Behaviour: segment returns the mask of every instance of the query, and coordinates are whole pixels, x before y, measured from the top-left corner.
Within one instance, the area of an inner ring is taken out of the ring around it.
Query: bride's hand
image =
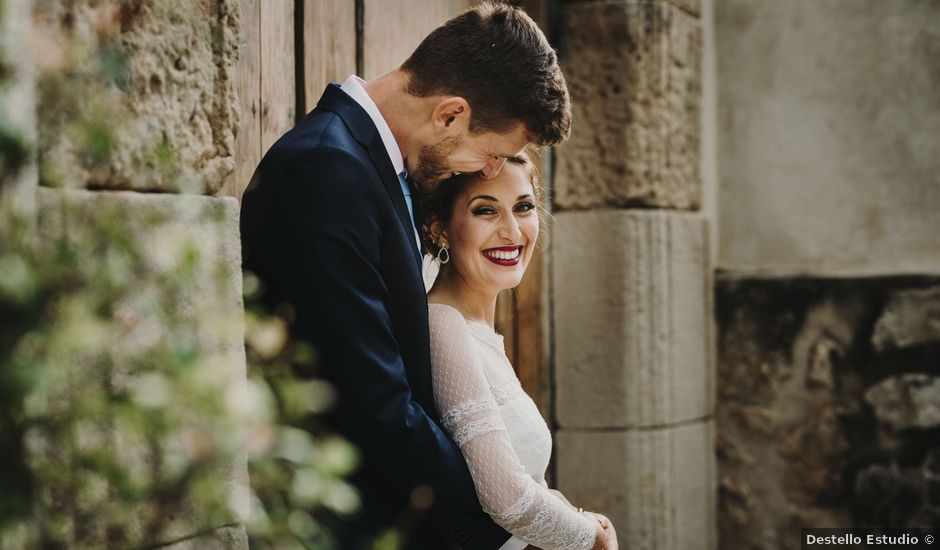
[[[602,529],[604,534],[605,546],[606,550],[618,550],[619,547],[615,530],[611,521],[604,515],[596,513],[590,513]]]
[[[595,542],[591,550],[614,550],[609,545],[609,538],[606,531],[598,518],[593,514],[589,512],[585,512],[596,524]]]
[[[598,526],[596,534],[595,544],[591,550],[617,550],[616,536],[611,523],[605,516],[590,512],[583,512],[588,517],[594,520]],[[553,489],[549,489],[549,492],[573,509],[582,512],[582,509],[580,509],[571,504],[565,496],[560,491]],[[613,537],[610,536],[613,532]]]

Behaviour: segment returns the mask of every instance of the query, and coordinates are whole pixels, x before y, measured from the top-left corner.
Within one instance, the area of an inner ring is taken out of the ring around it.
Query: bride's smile
[[[449,268],[458,275],[463,284],[479,294],[495,296],[499,291],[518,286],[530,261],[539,232],[539,222],[534,191],[526,166],[508,162],[498,176],[489,180],[477,177],[470,181],[455,202],[452,216],[443,229],[443,233],[447,236],[451,261]]]
[[[517,265],[521,259],[521,255],[524,245],[515,245],[513,246],[506,246],[489,249],[482,251],[485,257],[498,265],[511,266]]]

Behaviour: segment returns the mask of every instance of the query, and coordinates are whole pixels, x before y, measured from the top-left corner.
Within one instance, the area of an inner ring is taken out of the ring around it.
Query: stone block
[[[574,123],[570,140],[558,147],[554,205],[557,209],[638,206],[696,210],[700,205],[700,179],[701,25],[696,17],[669,3],[620,1],[566,4],[563,9],[560,60],[571,91]]]
[[[608,515],[614,524],[621,548],[654,548],[658,550],[712,550],[716,545],[715,512],[715,454],[713,425],[711,420],[655,429],[598,432],[567,430],[557,431],[557,471],[558,487],[573,504]]]
[[[39,106],[45,176],[80,186],[98,188],[173,191],[212,194],[219,190],[234,167],[234,146],[238,125],[238,108],[235,81],[238,56],[239,0],[213,0],[194,2],[179,0],[149,0],[127,3],[80,0],[76,2],[45,3],[36,12],[38,42],[42,43],[47,70],[39,85],[48,93],[42,94]]]
[[[39,188],[38,240],[48,247],[66,241],[81,259],[77,266],[92,273],[103,263],[111,267],[114,280],[101,283],[120,286],[118,302],[111,307],[115,331],[83,342],[83,350],[67,363],[70,383],[126,391],[132,396],[147,392],[140,400],[142,407],[166,406],[184,414],[180,444],[198,450],[201,445],[237,445],[236,440],[213,442],[203,434],[225,425],[219,418],[236,419],[228,408],[245,393],[246,377],[241,262],[237,201],[232,198]],[[246,456],[236,450],[234,459],[213,465],[210,484],[221,489],[230,510],[225,519],[209,519],[197,500],[187,497],[181,506],[165,510],[146,502],[129,512],[133,522],[165,513],[164,527],[151,542],[178,541],[206,531],[207,527],[236,523],[248,513],[248,478]],[[154,459],[139,430],[125,430],[105,412],[88,417],[79,435],[79,446],[97,445],[108,448],[132,477],[148,473]],[[185,384],[199,388],[199,393],[161,396],[161,385],[149,369],[148,356],[163,353],[168,342],[179,344],[172,353],[193,353],[198,360],[186,364]],[[70,458],[40,437],[32,441],[33,461],[46,467],[61,462],[65,472]],[[71,504],[76,518],[105,518],[88,510],[111,502],[98,491],[92,491]],[[186,401],[200,395],[219,395],[219,417],[204,421],[188,412],[210,411],[207,404]],[[104,529],[93,521],[81,528],[84,544],[104,534]],[[42,502],[57,502],[57,487],[43,487]],[[114,254],[126,245],[117,242],[130,243],[139,255]],[[107,219],[107,232],[95,224]],[[143,408],[145,419],[151,409]]]
[[[564,212],[557,214],[552,236],[557,420],[562,428],[613,428],[657,426],[700,418],[711,414],[713,403],[711,347],[709,342],[711,317],[707,244],[707,221],[697,214],[656,211],[605,210],[589,212]]]
[[[0,149],[0,223],[24,224],[28,226],[35,220],[35,195],[38,177],[32,151],[35,140],[35,71],[26,47],[26,37],[30,31],[31,0],[8,0],[0,3]],[[10,235],[0,234],[0,238],[11,239]]]
[[[940,427],[940,377],[917,373],[911,373],[900,376],[890,377],[865,391],[865,400],[872,406],[879,421],[898,431],[912,428],[929,429]]]
[[[930,507],[920,505],[932,491],[933,461],[926,457],[935,446],[939,407],[936,369],[940,348],[934,346],[877,352],[870,339],[890,297],[938,286],[937,278],[747,278],[725,273],[717,280],[715,313],[718,327],[718,398],[715,414],[719,475],[718,526],[722,548],[790,548],[800,537],[800,528],[823,527],[838,528],[865,525],[929,525]],[[924,461],[924,476],[905,470]]]
[[[921,289],[909,289],[896,292],[892,294],[881,316],[875,326],[872,338],[872,343],[876,350],[881,351],[894,348],[904,348],[934,342],[940,342],[940,286]]]

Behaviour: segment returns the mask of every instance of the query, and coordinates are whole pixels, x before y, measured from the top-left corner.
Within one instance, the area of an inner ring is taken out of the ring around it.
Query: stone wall
[[[66,240],[86,266],[117,260],[105,235],[90,231],[96,221],[108,218],[112,234],[143,253],[133,265],[114,264],[129,292],[113,313],[127,332],[107,335],[114,340],[93,342],[95,349],[105,347],[117,369],[109,374],[88,367],[88,355],[78,354],[61,366],[76,380],[101,378],[95,384],[118,389],[136,384],[134,366],[146,362],[149,344],[171,338],[202,358],[187,375],[217,386],[215,395],[236,397],[245,383],[241,266],[237,200],[200,196],[217,192],[234,166],[234,139],[238,122],[234,70],[238,61],[239,5],[236,0],[193,2],[153,0],[121,1],[36,2],[4,0],[3,42],[20,62],[12,94],[0,90],[0,107],[11,110],[5,121],[12,122],[38,143],[38,165],[27,169],[15,194],[1,197],[34,218],[38,243],[50,246]],[[218,465],[213,477],[232,513],[209,518],[196,501],[179,509],[160,510],[158,502],[121,512],[122,517],[165,517],[165,525],[147,544],[173,544],[173,548],[247,548],[247,538],[240,522],[247,512],[248,484],[245,458]],[[42,521],[44,507],[70,510],[64,529],[69,546],[104,547],[108,536],[103,510],[121,503],[98,489],[65,502],[70,457],[41,437],[31,439],[30,459],[36,468],[59,468],[63,484],[38,488],[36,516]],[[88,443],[112,450],[134,473],[149,469],[154,457],[104,416],[89,418],[82,433]],[[183,285],[183,292],[165,293],[158,282],[169,277]],[[31,94],[33,75],[37,80],[35,104]],[[88,487],[105,487],[92,478]],[[197,405],[180,401],[182,410]]]
[[[554,193],[555,224],[551,234],[551,282],[557,427],[556,473],[559,487],[575,504],[611,517],[623,548],[712,549],[716,544],[711,301],[710,220],[701,214],[700,147],[701,59],[702,34],[698,2],[569,2],[561,9],[559,57],[571,90],[574,121],[570,140],[557,148]]]
[[[940,104],[936,92],[940,76],[939,4],[917,0],[894,2],[728,0],[714,3],[716,69],[715,73],[719,243],[716,300],[719,335],[717,422],[720,490],[720,548],[798,548],[799,527],[936,525],[937,383],[936,310],[940,192]]]
[[[740,273],[859,275],[935,273],[940,271],[936,242],[940,219],[940,118],[940,3],[918,0],[854,0],[777,2],[770,0],[729,0],[716,2],[718,114],[718,167],[720,178],[720,267]]]
[[[926,278],[755,280],[722,279],[717,286],[719,349],[717,425],[720,481],[719,523],[722,549],[799,549],[801,527],[928,527],[940,524],[940,494],[937,483],[940,454],[940,330],[940,279]]]
[[[238,59],[239,12],[237,0],[187,1],[182,0],[108,1],[81,0],[76,2],[47,2],[36,5],[36,42],[46,71],[39,84],[40,133],[47,181],[51,184],[96,188],[215,194],[235,167],[234,150],[238,120],[235,71]],[[62,97],[81,96],[77,106],[63,105]],[[84,113],[77,118],[68,110],[78,108]]]

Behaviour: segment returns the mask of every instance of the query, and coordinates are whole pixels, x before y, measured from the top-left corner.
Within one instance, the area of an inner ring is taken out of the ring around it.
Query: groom
[[[430,190],[455,172],[480,172],[486,179],[496,176],[507,159],[532,142],[543,145],[560,143],[569,134],[570,110],[568,91],[555,54],[534,22],[517,7],[486,3],[455,18],[433,31],[400,67],[367,83],[352,75],[341,86],[330,84],[314,109],[267,152],[242,200],[241,227],[245,268],[256,273],[264,284],[269,305],[290,305],[293,335],[314,345],[319,358],[317,374],[332,382],[340,397],[329,422],[362,451],[363,463],[353,479],[362,496],[362,507],[338,532],[342,548],[358,548],[390,525],[404,532],[408,548],[444,548],[449,538],[467,549],[521,548],[525,545],[497,526],[482,511],[462,453],[440,428],[431,387],[427,305],[421,270],[422,253],[412,196],[416,189]]]

